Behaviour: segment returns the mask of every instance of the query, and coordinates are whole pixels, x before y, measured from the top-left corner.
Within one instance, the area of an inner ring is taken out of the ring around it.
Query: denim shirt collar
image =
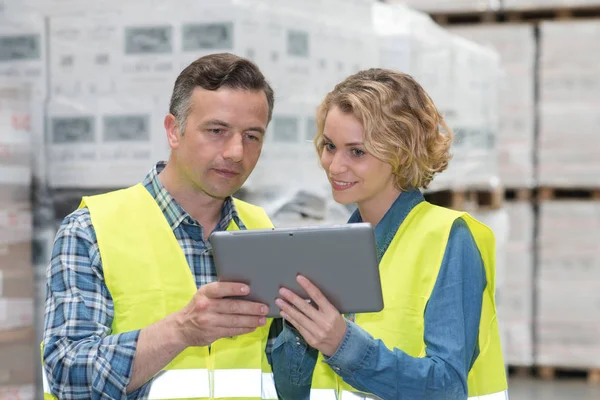
[[[377,249],[378,259],[380,262],[400,226],[415,206],[424,201],[424,197],[418,189],[414,189],[400,194],[374,229]],[[348,221],[348,223],[358,223],[362,222],[362,218],[358,209],[356,209]]]

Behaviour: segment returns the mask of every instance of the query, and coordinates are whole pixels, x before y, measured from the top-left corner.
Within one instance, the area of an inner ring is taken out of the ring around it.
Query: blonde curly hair
[[[317,113],[317,134],[314,141],[319,156],[321,156],[325,145],[323,136],[326,117],[330,109],[337,107],[344,113],[350,113],[362,123],[365,137],[364,144],[368,152],[380,160],[389,163],[392,167],[396,185],[399,190],[404,191],[416,188],[427,188],[436,173],[440,173],[446,169],[451,158],[450,149],[453,138],[453,133],[446,123],[432,100],[425,91],[410,75],[386,69],[368,69],[352,75],[337,85],[326,97],[319,107]]]

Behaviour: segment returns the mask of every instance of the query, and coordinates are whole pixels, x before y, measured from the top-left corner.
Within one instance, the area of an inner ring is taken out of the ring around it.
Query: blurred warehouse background
[[[315,132],[315,108],[333,86],[351,73],[374,66],[393,68],[413,75],[432,97],[457,135],[450,169],[438,176],[426,195],[431,202],[469,211],[493,228],[497,238],[499,315],[512,399],[600,398],[600,231],[600,0],[419,0],[380,2],[372,0],[104,0],[0,0],[0,399],[42,399],[39,348],[43,323],[46,270],[56,229],[64,217],[78,206],[81,196],[137,184],[157,160],[169,157],[163,122],[175,78],[191,61],[205,54],[228,51],[254,60],[275,88],[276,106],[260,162],[239,195],[265,208],[277,226],[345,223],[352,210],[333,202],[325,174],[320,170],[312,143]]]

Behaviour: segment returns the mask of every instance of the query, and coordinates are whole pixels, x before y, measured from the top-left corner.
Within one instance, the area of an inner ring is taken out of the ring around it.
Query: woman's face
[[[332,188],[333,196],[336,202],[343,204],[357,203],[359,205],[372,202],[377,203],[378,198],[388,198],[391,193],[397,195],[398,191],[394,184],[394,178],[391,165],[376,158],[368,153],[364,145],[364,130],[362,125],[356,117],[349,113],[343,113],[338,107],[334,107],[329,110],[325,122],[321,163],[326,172]]]

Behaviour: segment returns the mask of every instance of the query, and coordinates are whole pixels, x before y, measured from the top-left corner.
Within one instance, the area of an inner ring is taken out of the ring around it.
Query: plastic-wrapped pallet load
[[[543,202],[540,209],[539,248],[538,297],[536,321],[536,363],[540,365],[568,367],[589,369],[600,367],[600,344],[598,340],[600,329],[600,260],[598,253],[598,233],[600,229],[600,201],[555,200]]]
[[[368,28],[353,28],[353,24],[328,21],[324,17],[316,18],[305,10],[306,3],[262,1],[200,2],[179,0],[176,7],[164,5],[141,12],[110,12],[111,19],[101,15],[63,15],[50,18],[51,80],[50,120],[52,144],[50,164],[53,169],[51,187],[76,187],[83,184],[99,187],[112,187],[135,182],[134,177],[141,177],[138,170],[118,181],[107,182],[90,179],[88,170],[112,180],[108,163],[101,162],[100,148],[111,145],[105,142],[115,124],[106,124],[107,115],[131,117],[118,126],[124,132],[116,135],[135,142],[125,130],[139,125],[152,130],[148,144],[157,144],[148,157],[141,156],[139,151],[123,154],[121,159],[136,163],[144,160],[148,168],[150,159],[165,158],[167,147],[162,125],[162,118],[167,110],[169,96],[176,76],[183,67],[202,55],[222,51],[232,52],[253,59],[273,84],[279,105],[291,102],[306,104],[314,108],[336,81],[357,70],[375,64],[376,48],[369,40]],[[354,8],[346,6],[347,14],[365,20],[363,15],[352,10],[370,9],[368,1],[355,1]],[[76,176],[64,179],[57,172],[69,168]],[[85,144],[95,147],[96,155],[80,152]],[[316,15],[323,15],[325,6],[321,6]],[[70,113],[73,117],[72,123],[66,123]],[[144,114],[145,120],[132,118]],[[313,9],[321,3],[311,2]]]
[[[497,142],[498,122],[498,100],[499,58],[495,52],[459,37],[453,35],[452,83],[452,108],[447,111],[446,121],[456,134],[453,146],[453,158],[447,171],[440,175],[439,184],[448,179],[451,187],[460,188],[465,186],[491,188],[498,186]]]
[[[33,333],[34,293],[34,283],[31,259],[32,227],[32,217],[29,196],[23,196],[23,188],[28,187],[31,179],[31,131],[27,121],[30,114],[31,87],[21,84],[15,84],[0,78],[0,188],[2,195],[0,206],[0,398],[15,396],[24,399],[33,399],[34,374],[36,358]]]
[[[413,75],[430,95],[456,136],[453,148],[454,157],[448,170],[436,177],[430,189],[437,190],[468,186],[492,187],[497,185],[496,141],[498,121],[497,96],[500,67],[498,55],[492,50],[475,44],[450,33],[436,24],[426,15],[401,5],[375,4],[374,9],[374,25],[380,41],[381,66],[400,70]]]
[[[589,49],[596,49],[600,40],[600,21],[574,21],[572,22],[545,22],[541,25],[540,100],[539,165],[538,170],[539,184],[543,186],[568,187],[596,187],[600,185],[600,148],[589,144],[595,142],[600,131],[600,76],[597,72],[600,68],[600,57],[598,52]]]
[[[507,364],[515,366],[529,366],[533,365],[533,273],[533,252],[534,222],[533,207],[529,202],[515,201],[504,202],[504,208],[508,214],[510,228],[505,249],[506,253],[505,258],[504,283],[498,296],[498,311],[504,338],[503,348],[505,352],[505,360]]]
[[[164,159],[168,156],[166,135],[162,126],[164,112],[138,98],[122,98],[79,99],[75,100],[56,98],[49,103],[47,118],[49,131],[47,147],[49,163],[49,185],[54,188],[108,188],[125,187],[138,181],[144,176],[155,160]]]
[[[502,72],[499,84],[499,126],[497,146],[499,169],[499,175],[503,185],[507,187],[526,188],[532,187],[534,183],[533,160],[535,106],[534,102],[535,48],[534,28],[530,25],[473,26],[452,28],[452,32],[482,45],[492,47],[499,53],[502,64]]]
[[[422,11],[431,12],[461,12],[477,11],[496,10],[500,8],[501,0],[383,0],[388,3],[401,3]]]
[[[349,211],[330,202],[330,189],[324,171],[320,168],[316,152],[312,141],[316,133],[315,113],[320,102],[335,85],[352,73],[378,65],[379,56],[371,18],[371,0],[357,0],[350,2],[331,1],[291,2],[282,3],[270,0],[261,2],[269,7],[262,11],[269,17],[264,27],[267,40],[257,47],[255,60],[275,88],[276,102],[273,118],[267,133],[261,158],[255,170],[244,187],[246,199],[264,207],[278,226],[294,224],[321,224],[345,222],[349,216]],[[332,19],[326,17],[335,12],[344,12],[344,18]]]

